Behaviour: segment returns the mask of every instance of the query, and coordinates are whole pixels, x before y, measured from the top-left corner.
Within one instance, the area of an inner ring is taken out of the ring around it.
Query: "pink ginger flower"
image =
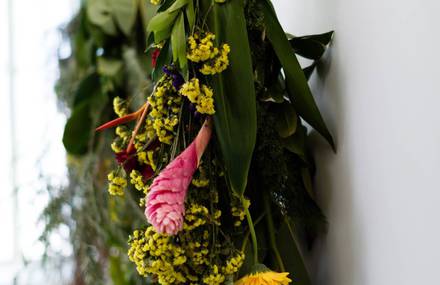
[[[150,190],[147,196],[145,215],[148,221],[155,229],[159,233],[165,233],[171,235],[176,235],[183,227],[183,218],[185,211],[184,203],[187,191],[192,179],[192,177],[209,142],[212,131],[211,119],[207,119],[203,125],[197,136],[191,144],[171,162],[161,172],[154,180],[150,187]]]

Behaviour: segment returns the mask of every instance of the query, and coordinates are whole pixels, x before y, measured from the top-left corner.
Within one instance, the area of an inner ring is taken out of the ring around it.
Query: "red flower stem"
[[[132,150],[134,143],[135,136],[136,136],[139,131],[142,124],[145,119],[149,107],[149,103],[147,102],[144,106],[143,112],[142,113],[136,125],[134,131],[133,129],[132,135],[127,148],[127,153],[130,154]]]
[[[134,120],[138,118],[145,109],[147,104],[146,102],[138,111],[137,109],[137,111],[119,118],[115,119],[104,124],[96,128],[95,131],[101,131],[115,126],[129,122]]]

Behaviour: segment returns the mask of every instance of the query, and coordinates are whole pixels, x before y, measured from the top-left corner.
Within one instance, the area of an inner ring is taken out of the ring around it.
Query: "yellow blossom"
[[[208,62],[204,64],[200,70],[201,73],[205,75],[213,75],[217,73],[221,73],[223,71],[227,68],[229,64],[229,60],[228,55],[230,51],[230,48],[228,44],[223,44],[221,50],[215,58]]]
[[[113,106],[114,112],[119,116],[117,117],[122,117],[128,114],[128,109],[127,104],[125,100],[119,97],[115,97],[113,100]]]
[[[232,257],[226,261],[226,265],[223,268],[223,270],[224,274],[229,275],[236,274],[234,273],[238,272],[244,262],[245,256],[243,252],[241,252],[235,256]]]
[[[127,185],[127,180],[123,177],[115,175],[117,174],[113,171],[109,173],[107,178],[109,182],[108,191],[111,195],[119,196],[123,196],[124,194],[124,190]]]
[[[193,180],[192,178],[192,185],[193,185],[199,188],[207,187],[209,184],[209,180],[207,179],[198,179],[194,178]]]
[[[206,33],[205,37],[201,38],[198,34],[193,35],[188,38],[188,49],[187,58],[191,61],[196,62],[200,62],[208,60],[213,58],[219,53],[218,48],[214,47],[215,34],[210,33]]]
[[[246,208],[247,210],[250,206],[250,200],[248,199],[244,199],[244,201],[242,204],[241,201],[235,200],[233,200],[231,209],[231,213],[233,217],[237,218],[237,219],[233,225],[237,227],[240,226],[246,215]]]
[[[156,135],[160,142],[170,145],[174,137],[179,120],[178,114],[180,110],[182,102],[180,97],[172,84],[172,78],[165,74],[159,81],[152,96],[149,97],[148,101],[151,107],[151,110],[146,120],[146,137],[152,139]]]
[[[180,94],[188,98],[191,103],[195,104],[197,111],[202,114],[206,114],[211,115],[215,113],[214,104],[213,93],[212,89],[207,86],[203,84],[201,86],[198,78],[193,78],[189,81],[185,82],[179,90]]]
[[[142,191],[145,194],[147,194],[149,189],[148,185],[145,184],[143,178],[142,174],[140,172],[136,170],[132,170],[130,174],[130,183],[134,185],[134,186],[138,191]]]
[[[259,272],[251,274],[248,275],[235,282],[234,285],[288,285],[291,281],[291,279],[287,277],[290,274],[286,272],[280,273],[268,270],[268,271]]]
[[[224,283],[225,277],[224,275],[220,273],[217,265],[212,266],[212,270],[211,274],[204,278],[203,277],[203,282],[204,284],[213,285],[219,285]]]

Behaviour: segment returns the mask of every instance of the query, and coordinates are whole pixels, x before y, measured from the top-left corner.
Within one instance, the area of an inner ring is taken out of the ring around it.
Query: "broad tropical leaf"
[[[230,186],[235,193],[242,195],[246,187],[248,173],[256,139],[256,104],[252,64],[244,14],[244,0],[235,0],[220,4],[216,4],[212,7],[208,25],[215,34],[218,43],[228,43],[231,47],[229,67],[222,73],[213,77],[212,84],[214,92],[216,112],[214,116],[215,128],[226,169],[227,176]],[[211,1],[203,1],[202,5],[210,5]],[[203,10],[207,11],[209,7],[205,6]]]

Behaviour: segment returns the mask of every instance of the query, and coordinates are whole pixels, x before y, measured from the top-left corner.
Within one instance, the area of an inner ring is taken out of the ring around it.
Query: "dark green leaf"
[[[298,118],[295,110],[292,105],[288,102],[283,102],[285,103],[273,105],[275,109],[276,123],[275,127],[280,137],[285,138],[290,136],[295,133],[297,128],[297,124]]]
[[[217,43],[228,43],[232,48],[229,56],[230,64],[227,70],[220,74],[213,77],[212,84],[214,92],[216,112],[214,116],[215,128],[226,170],[226,175],[232,190],[239,195],[242,195],[246,187],[248,173],[256,139],[256,108],[253,71],[245,19],[244,14],[244,5],[243,0],[232,0],[220,5],[214,5],[208,18],[209,29],[216,34]],[[210,1],[201,1],[205,12],[209,9]]]
[[[297,132],[290,136],[282,139],[282,142],[285,148],[290,151],[296,154],[300,157],[305,161],[307,161],[306,157],[305,140],[306,135],[306,131],[305,127],[301,125],[300,127],[299,125]]]
[[[166,10],[173,4],[175,0],[167,0],[163,1],[163,2],[157,11],[160,12],[162,12]]]
[[[316,66],[316,62],[315,62],[310,65],[304,68],[303,69],[304,74],[307,80],[309,80],[314,71]]]
[[[309,35],[298,37],[296,38],[301,38],[301,39],[317,41],[318,42],[325,46],[327,46],[331,41],[333,37],[334,33],[334,31],[332,31],[325,33],[321,34]]]
[[[267,35],[283,67],[286,79],[286,83],[288,92],[296,110],[300,115],[306,121],[322,135],[326,138],[330,145],[335,149],[333,139],[325,124],[317,107],[303,72],[294,53],[278,20],[269,0],[264,0],[262,3],[265,24],[267,31]]]
[[[90,104],[91,100],[85,100],[80,103],[74,108],[71,116],[68,120],[65,126],[63,137],[63,143],[67,152],[71,154],[77,155],[81,155],[85,154],[88,150],[92,129],[92,120],[90,112]]]
[[[284,222],[281,226],[278,232],[277,237],[277,245],[282,257],[282,259],[287,271],[291,273],[289,277],[293,280],[292,284],[303,285],[311,285],[310,278],[304,263],[303,258],[298,248],[298,244],[295,237],[290,224],[288,224],[287,217]]]
[[[171,41],[173,56],[173,61],[180,66],[181,69],[183,70],[187,67],[186,49],[185,31],[184,20],[184,13],[180,12],[172,30],[171,37]]]
[[[310,197],[314,199],[315,196],[313,190],[312,178],[310,173],[310,169],[305,167],[301,169],[301,172],[303,180],[304,186],[310,196]]]
[[[301,37],[295,37],[289,40],[289,41],[295,53],[306,58],[314,60],[317,60],[321,58],[326,49],[325,45],[324,45],[319,42],[312,39],[307,38],[305,39]]]
[[[113,15],[119,27],[123,33],[128,37],[131,33],[136,20],[137,12],[137,0],[110,0],[110,4]]]

